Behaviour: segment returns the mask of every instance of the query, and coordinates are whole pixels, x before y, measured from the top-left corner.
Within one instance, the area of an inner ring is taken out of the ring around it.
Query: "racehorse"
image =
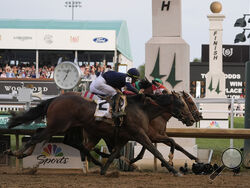
[[[153,145],[146,133],[148,132],[148,125],[151,120],[165,112],[169,112],[184,123],[190,126],[195,122],[191,114],[187,113],[188,107],[180,100],[180,96],[174,92],[170,95],[152,96],[138,95],[127,98],[128,104],[126,108],[126,115],[124,125],[120,127],[119,136],[119,142],[114,145],[114,127],[104,122],[96,122],[94,119],[94,114],[96,106],[95,102],[83,99],[82,97],[75,95],[62,95],[58,97],[44,101],[37,106],[22,114],[11,117],[8,123],[10,128],[23,124],[27,124],[45,115],[47,119],[47,128],[37,131],[25,145],[24,147],[17,151],[12,152],[11,150],[6,151],[7,154],[22,158],[31,154],[36,144],[45,140],[49,140],[52,136],[64,133],[71,128],[78,127],[82,127],[88,135],[88,140],[90,141],[87,146],[82,146],[85,152],[87,152],[94,147],[102,137],[108,145],[114,147],[111,155],[105,165],[101,169],[101,174],[105,174],[110,164],[119,153],[121,148],[130,140],[138,142],[151,152],[156,158],[158,158],[167,169],[174,174],[179,174],[172,166],[171,167],[159,152]]]
[[[162,142],[171,147],[169,157],[169,163],[172,164],[173,155],[174,153],[174,149],[176,149],[183,153],[192,160],[199,162],[199,159],[191,154],[178,144],[171,138],[169,138],[166,134],[166,126],[167,122],[172,116],[171,114],[166,112],[160,116],[159,116],[151,121],[149,126],[149,130],[147,133],[152,142],[157,143],[162,143]],[[196,122],[200,121],[202,118],[202,116],[193,100],[191,96],[184,91],[183,91],[179,93],[181,94],[181,95],[188,107],[190,112],[194,118]],[[81,148],[79,147],[79,143],[82,143],[82,139],[81,130],[72,130],[72,132],[69,132],[65,137],[64,143],[76,148],[80,150],[81,152]],[[143,79],[139,82],[139,86],[142,90],[143,88],[143,93],[148,94],[152,94],[153,92],[152,87],[152,83],[148,81],[147,77]],[[127,158],[126,161],[127,162],[131,164],[143,158],[143,156],[145,152],[145,148],[143,147],[141,151],[142,152],[139,152],[138,156],[133,159],[132,158],[130,162]],[[94,151],[100,155],[105,158],[109,157],[111,155],[100,152],[98,148],[94,148]],[[76,135],[79,135],[80,139],[73,141],[73,140]],[[163,91],[167,93],[172,93],[166,89],[166,90]],[[129,95],[130,95],[134,93],[128,92],[124,92]],[[70,94],[78,94],[76,93],[67,93]],[[112,149],[111,147],[110,152]]]
[[[173,139],[168,137],[166,133],[166,127],[168,120],[173,116],[169,113],[165,112],[160,116],[157,117],[151,121],[149,126],[150,130],[148,135],[152,142],[155,143],[163,143],[169,146],[170,146],[169,161],[170,164],[172,164],[173,154],[174,156],[174,150],[176,149],[184,154],[189,158],[194,161],[199,162],[199,159],[187,151],[173,140]],[[191,96],[184,91],[183,91],[181,92],[180,92],[183,98],[188,106],[190,112],[194,118],[196,122],[200,121],[202,118],[202,116],[193,100]],[[152,83],[148,81],[148,79],[144,78],[146,79],[141,80],[139,84],[140,88],[142,88],[143,89],[145,94],[152,94],[153,92],[152,87]],[[139,153],[135,158],[130,160],[130,164],[132,164],[141,159],[142,159],[146,149],[144,146],[141,151]],[[167,93],[170,93],[170,91],[166,90]]]

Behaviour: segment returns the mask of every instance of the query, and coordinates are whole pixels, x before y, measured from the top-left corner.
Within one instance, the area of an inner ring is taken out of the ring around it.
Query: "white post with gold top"
[[[226,98],[225,91],[225,75],[223,71],[222,47],[222,42],[223,26],[222,24],[225,17],[223,14],[220,14],[222,7],[221,3],[216,1],[210,4],[210,9],[212,13],[207,16],[209,20],[209,36],[210,40],[209,47],[209,70],[206,76],[206,91],[205,98]],[[228,128],[228,113],[217,113],[210,112],[202,114],[204,119],[200,124],[201,128]],[[228,104],[207,104],[202,107],[203,110],[208,111],[219,110],[224,111],[228,111]]]

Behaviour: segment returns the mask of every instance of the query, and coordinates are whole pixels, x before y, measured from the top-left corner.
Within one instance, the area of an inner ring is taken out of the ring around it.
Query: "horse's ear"
[[[183,91],[183,95],[186,97],[190,96],[189,95],[187,92]]]
[[[180,98],[180,96],[177,92],[173,90],[172,93],[174,97],[179,98]]]
[[[148,83],[149,81],[145,75],[145,79]]]

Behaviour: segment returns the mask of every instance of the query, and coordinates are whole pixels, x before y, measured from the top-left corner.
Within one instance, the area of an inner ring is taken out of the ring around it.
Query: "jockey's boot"
[[[120,106],[119,107],[120,99],[120,94],[118,93],[112,97],[113,102],[112,107],[112,118],[118,118],[126,115],[126,113],[118,110],[121,108],[119,108]]]

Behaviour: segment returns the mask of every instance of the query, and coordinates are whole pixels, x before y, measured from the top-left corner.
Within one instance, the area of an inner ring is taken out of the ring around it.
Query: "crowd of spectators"
[[[98,76],[103,73],[112,69],[113,68],[109,65],[105,66],[107,65],[99,65],[93,66],[95,65],[90,66],[88,65],[84,65],[79,68],[82,70],[83,74],[83,79],[89,80],[92,81]]]
[[[0,67],[0,77],[3,78],[36,78],[36,69],[34,65],[29,67],[30,66],[11,66],[7,65],[3,67]],[[96,77],[105,72],[112,69],[113,68],[109,65],[104,65],[96,63],[96,64],[91,66],[89,65],[84,64],[79,68],[82,70],[83,74],[83,79],[93,81]],[[41,78],[53,78],[54,72],[54,66],[43,66],[38,69],[38,77]]]
[[[10,66],[6,65],[8,66],[0,67],[0,77],[3,78],[36,78],[36,70],[35,66],[28,67],[24,66]],[[54,66],[44,66],[38,69],[39,78],[53,78],[54,68]]]

